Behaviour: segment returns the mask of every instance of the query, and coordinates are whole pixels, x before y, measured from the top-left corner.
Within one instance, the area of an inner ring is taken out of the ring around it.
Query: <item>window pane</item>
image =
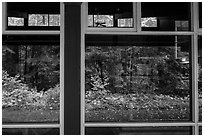
[[[60,3],[58,2],[7,2],[7,14],[6,14],[8,19],[7,26],[6,30],[58,30],[60,29],[59,25],[60,25],[59,15],[60,13]]]
[[[60,15],[55,14],[57,15],[52,14],[54,15],[49,15],[49,26],[60,26]]]
[[[199,135],[202,135],[202,126],[200,126],[199,129]]]
[[[202,28],[202,2],[199,2],[199,28]]]
[[[8,17],[8,26],[24,26],[24,18],[10,17]]]
[[[59,36],[34,36],[31,35],[27,36],[3,36],[2,69],[2,119],[3,123],[22,122],[59,122],[59,109],[60,105],[59,103],[60,89],[59,82],[60,66],[59,62],[60,53],[59,40]]]
[[[198,98],[199,104],[199,121],[202,121],[202,36],[199,36],[198,39],[198,97],[199,99]]]
[[[8,128],[10,129],[3,128],[2,131],[2,135],[59,135],[59,128]]]
[[[145,18],[141,18],[141,27],[157,27],[157,18],[155,17],[149,17]]]
[[[85,130],[85,134],[88,135],[191,135],[191,127],[112,127],[114,128],[110,127],[87,127]]]
[[[29,22],[28,26],[48,26],[48,14],[29,14]]]
[[[142,122],[155,121],[190,121],[190,101],[191,92],[189,82],[190,84],[190,54],[189,54],[191,42],[190,36],[155,36],[107,35],[86,35],[85,74],[85,90],[86,94],[85,115],[87,122],[121,122],[138,121]]]
[[[113,27],[128,28],[132,28],[133,26],[133,5],[132,3],[118,2],[107,2],[89,2],[88,5],[88,27],[107,27],[111,28]]]
[[[190,29],[190,7],[190,3],[184,2],[181,3],[177,2],[143,2],[141,3],[142,13],[141,25],[143,31],[189,31]]]

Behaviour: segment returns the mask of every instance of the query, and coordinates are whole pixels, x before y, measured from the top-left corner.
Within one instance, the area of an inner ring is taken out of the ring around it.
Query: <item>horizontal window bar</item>
[[[202,35],[202,29],[199,29],[198,31],[198,35]]]
[[[202,126],[202,123],[198,123],[198,126]]]
[[[152,126],[194,126],[197,124],[195,123],[98,123],[92,122],[94,123],[85,123],[85,125],[84,123],[85,127],[140,127],[145,126],[143,127]]]
[[[60,126],[60,124],[40,124],[37,123],[33,124],[4,124],[3,123],[2,128],[59,128]]]
[[[120,35],[192,35],[196,32],[166,32],[168,31],[162,32],[155,32],[157,31],[151,32],[153,31],[149,32],[151,31],[147,32],[149,31],[143,32],[136,32],[120,31],[116,32],[110,30],[108,31],[98,31],[86,32],[86,34],[107,34],[107,35],[109,34],[114,35],[112,34],[117,35],[117,34]]]
[[[32,34],[49,35],[53,35],[60,34],[60,31],[56,30],[58,31],[31,31],[27,30],[29,31],[3,31],[2,34],[11,34],[15,35],[14,34],[18,35],[18,34],[20,35],[25,34],[29,34],[27,35]]]
[[[87,32],[104,32],[109,31],[120,32],[118,31],[123,32],[127,31],[130,32],[136,32],[135,28],[87,28]]]

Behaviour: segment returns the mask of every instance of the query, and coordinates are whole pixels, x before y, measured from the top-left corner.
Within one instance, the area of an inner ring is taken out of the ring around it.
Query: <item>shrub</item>
[[[14,107],[14,106],[18,108],[20,107],[24,107],[26,105],[27,101],[27,96],[30,94],[29,87],[25,84],[21,82],[19,74],[14,77],[9,76],[9,74],[5,71],[3,69],[2,74],[2,103],[3,107]]]
[[[45,92],[46,102],[46,108],[52,110],[59,110],[60,106],[60,85],[58,84],[54,87],[49,89]]]
[[[158,88],[158,92],[162,94],[176,96],[187,96],[189,91],[189,86],[188,75],[189,66],[185,66],[180,63],[179,62],[179,61],[171,59],[167,59],[169,60],[165,60],[165,63],[159,63],[157,66],[159,78],[158,77],[158,82],[156,82],[156,84]],[[186,73],[188,74],[185,74]]]
[[[3,72],[2,81],[2,107],[4,108],[11,107],[17,109],[59,109],[60,93],[60,87],[58,83],[55,87],[51,88],[44,92],[44,91],[37,92],[37,89],[29,88],[27,84],[22,83],[22,82],[19,75],[17,75],[14,77],[9,76],[9,74],[5,71],[3,69],[2,74]]]

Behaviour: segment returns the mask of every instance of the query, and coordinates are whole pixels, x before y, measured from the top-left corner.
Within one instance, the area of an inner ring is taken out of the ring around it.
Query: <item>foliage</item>
[[[179,61],[172,59],[169,59],[165,60],[165,63],[159,63],[157,67],[158,71],[159,79],[157,85],[159,89],[159,93],[165,94],[168,95],[174,95],[185,96],[189,95],[189,85],[188,76],[189,72],[187,72],[185,72],[189,70],[189,66],[185,66],[179,63]],[[185,74],[187,73],[187,75]]]
[[[110,94],[103,96],[102,95],[100,99],[97,98],[93,100],[88,100],[91,98],[86,98],[86,120],[89,121],[125,121],[123,122],[132,121],[140,121],[151,120],[173,120],[177,119],[182,120],[188,119],[190,115],[189,116],[190,111],[189,102],[190,101],[189,97],[172,97],[168,95],[147,94],[139,93],[141,94],[131,94],[127,95],[115,93],[116,94]]]
[[[14,77],[9,76],[9,74],[5,71],[3,69],[2,74],[3,74],[2,79],[2,103],[3,107],[17,106],[20,107],[24,106],[26,102],[26,98],[30,92],[28,87],[27,85],[22,83],[20,79],[19,81],[19,75],[17,75]]]
[[[50,88],[58,83],[59,83],[59,73],[60,69],[59,65],[60,61],[59,60],[60,56],[59,51],[59,46],[53,45],[48,46],[36,45],[24,45],[16,46],[18,45],[11,46],[13,45],[6,45],[8,46],[3,46],[3,61],[2,68],[5,70],[12,76],[19,74],[22,81],[22,82],[27,83],[30,88],[35,88],[39,91],[43,90],[44,91],[48,90]]]
[[[35,89],[29,88],[27,84],[24,84],[20,79],[19,81],[20,76],[18,75],[14,76],[16,77],[9,76],[9,74],[5,71],[3,69],[2,84],[2,107],[5,108],[11,107],[17,109],[52,109],[59,109],[59,102],[60,88],[58,83],[55,87],[51,88],[44,92],[43,91],[39,92]]]
[[[86,91],[90,92],[94,89],[98,89],[98,87],[104,87],[104,91],[109,91],[112,93],[120,93],[124,94],[135,93],[144,93],[147,91],[153,92],[156,91],[163,94],[170,95],[187,96],[189,89],[189,64],[182,64],[180,60],[174,58],[175,49],[171,48],[139,47],[135,46],[131,47],[128,46],[124,47],[99,47],[97,46],[93,47],[91,46],[86,48],[86,67],[85,71],[86,75]],[[179,57],[185,57],[189,55],[184,52],[178,52]],[[95,79],[93,82],[93,77],[97,77],[97,80]],[[101,82],[96,82],[99,80]]]
[[[203,66],[199,65],[198,72],[198,89],[199,97],[202,97],[202,67]]]

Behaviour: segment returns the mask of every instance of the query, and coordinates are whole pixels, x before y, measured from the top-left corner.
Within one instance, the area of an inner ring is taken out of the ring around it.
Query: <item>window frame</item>
[[[103,32],[110,31],[110,32],[114,31],[112,32],[117,31],[115,32],[121,31],[125,31],[129,32],[130,31],[134,31],[132,32],[136,31],[137,27],[138,26],[134,23],[137,22],[137,16],[136,7],[137,7],[136,3],[133,3],[133,26],[134,24],[133,28],[113,28],[115,27],[111,28],[102,28],[88,27],[88,17],[87,19],[88,15],[88,3],[86,2],[82,4],[84,6],[82,14],[82,16],[87,17],[83,19],[85,19],[84,22],[83,22],[87,29],[87,31],[93,32],[98,31],[105,31]]]
[[[7,16],[7,2],[2,2],[2,35],[6,35],[10,34],[17,35],[60,35],[60,77],[60,110],[59,123],[42,123],[38,122],[34,123],[2,123],[2,129],[4,128],[11,129],[15,129],[20,128],[24,129],[29,128],[59,128],[59,134],[62,135],[64,134],[64,67],[63,69],[64,63],[64,5],[61,1],[60,4],[60,30],[18,30],[6,30],[6,27],[8,23]]]
[[[49,35],[53,35],[62,34],[60,33],[61,29],[61,26],[63,25],[58,26],[60,27],[60,30],[19,30],[21,29],[17,30],[7,30],[8,23],[7,12],[7,2],[2,2],[2,20],[3,18],[2,23],[2,34],[6,34],[4,35],[10,34],[14,34],[18,35],[23,34],[21,35],[26,34],[32,34],[39,35],[37,34],[41,35],[45,34]],[[63,14],[62,15],[61,7],[60,10],[60,20],[61,22],[61,18]],[[48,26],[42,26],[45,27],[50,27]],[[39,29],[39,26],[35,26],[38,27]],[[13,27],[12,25],[11,27]]]
[[[135,10],[137,15],[135,16],[136,22],[134,22],[134,26],[136,26],[136,30],[132,30],[130,31],[126,30],[112,29],[108,31],[106,31],[102,28],[94,28],[92,29],[88,28],[87,24],[88,14],[88,3],[82,3],[81,18],[82,22],[81,23],[81,135],[85,135],[85,128],[88,127],[146,127],[155,126],[159,127],[164,126],[191,126],[193,131],[192,130],[193,135],[198,135],[199,133],[199,126],[202,126],[202,122],[198,121],[199,114],[198,103],[198,80],[197,82],[198,76],[197,64],[198,50],[198,35],[202,35],[202,29],[199,29],[198,22],[198,2],[192,2],[190,3],[191,9],[191,22],[192,26],[190,31],[161,31],[141,31],[141,24],[140,20],[141,16],[141,2],[136,2],[138,3],[134,4],[136,8],[133,9]],[[191,80],[192,88],[192,103],[191,101],[192,109],[191,107],[192,111],[191,117],[192,115],[192,121],[188,122],[153,122],[133,122],[129,123],[113,122],[93,122],[95,123],[89,122],[85,122],[85,35],[88,34],[102,34],[107,35],[111,34],[118,35],[186,35],[191,36],[192,41],[191,44],[191,55],[190,55],[192,59],[192,82]],[[84,9],[86,13],[84,15]]]

